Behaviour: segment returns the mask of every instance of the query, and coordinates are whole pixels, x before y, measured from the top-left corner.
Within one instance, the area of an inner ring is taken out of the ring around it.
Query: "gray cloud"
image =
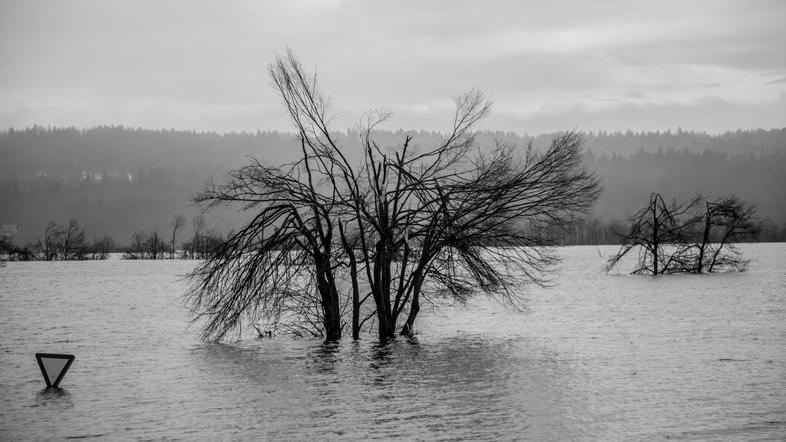
[[[571,129],[586,131],[624,131],[631,128],[651,131],[681,128],[691,130],[702,130],[712,133],[721,133],[727,130],[766,127],[786,127],[786,93],[773,102],[762,104],[744,104],[732,103],[714,99],[707,99],[688,105],[672,103],[642,105],[633,103],[625,103],[599,110],[591,110],[579,105],[552,112],[544,112],[521,115],[506,113],[498,113],[490,124],[496,126],[509,127],[522,132],[550,132]]]
[[[705,101],[723,102],[718,120],[735,127],[735,118],[746,125],[752,108],[778,107],[773,98],[786,91],[783,82],[772,79],[786,70],[786,30],[780,22],[786,11],[786,2],[759,2],[752,8],[747,2],[726,0],[699,2],[560,1],[537,4],[509,0],[487,4],[467,0],[453,3],[409,1],[328,1],[302,0],[277,3],[241,1],[222,4],[204,1],[115,1],[111,2],[36,0],[17,2],[0,1],[0,128],[36,123],[85,126],[116,122],[136,126],[232,130],[288,127],[267,78],[266,65],[288,46],[294,48],[307,66],[317,67],[324,87],[336,100],[337,124],[352,125],[364,110],[383,106],[397,110],[401,126],[439,129],[446,116],[445,102],[453,95],[472,87],[481,87],[496,103],[497,116],[487,122],[508,129],[518,127],[520,116],[541,115],[575,115],[589,121],[638,128],[650,127],[650,120],[667,122],[662,109],[671,105],[699,111]],[[531,126],[548,128],[557,123],[546,117],[532,118]],[[715,121],[682,113],[686,120],[715,127]],[[762,113],[762,126],[774,119]],[[633,106],[629,112],[616,112],[622,106]]]

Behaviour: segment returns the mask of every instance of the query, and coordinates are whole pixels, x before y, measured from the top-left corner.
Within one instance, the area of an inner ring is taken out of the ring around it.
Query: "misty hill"
[[[15,224],[19,229],[15,242],[24,243],[40,236],[48,220],[65,223],[70,218],[78,218],[90,238],[111,235],[119,244],[126,244],[134,231],[165,232],[174,215],[182,214],[189,218],[199,211],[189,201],[209,179],[220,180],[227,171],[245,165],[249,154],[267,163],[277,164],[296,155],[299,147],[293,134],[274,131],[224,134],[161,130],[132,129],[113,126],[81,130],[69,128],[10,130],[0,134],[0,224]],[[604,222],[624,219],[646,202],[651,192],[659,192],[669,198],[685,199],[697,193],[711,197],[732,194],[757,205],[760,215],[778,224],[786,223],[786,133],[785,129],[728,132],[720,135],[681,131],[652,133],[586,133],[586,165],[603,179],[604,191],[596,207],[595,217]],[[537,147],[547,144],[553,135],[528,136],[507,132],[484,131],[478,134],[480,145],[490,146],[497,140],[523,148],[531,142]],[[393,146],[410,133],[416,146],[428,147],[439,142],[442,134],[431,132],[386,131],[376,137],[382,145]],[[239,226],[245,217],[225,211],[212,211],[207,216],[207,226],[223,233]],[[356,130],[336,133],[336,138],[352,154],[358,147]]]

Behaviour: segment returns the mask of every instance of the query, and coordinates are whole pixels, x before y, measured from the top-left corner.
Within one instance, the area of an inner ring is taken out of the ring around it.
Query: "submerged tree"
[[[704,215],[701,242],[694,247],[698,250],[694,254],[694,263],[693,269],[696,273],[713,272],[717,268],[727,268],[737,270],[745,270],[749,261],[743,258],[735,243],[753,238],[761,231],[760,223],[755,219],[756,209],[733,196],[713,201],[707,201]]]
[[[681,203],[674,201],[668,206],[659,193],[652,193],[647,206],[630,217],[630,227],[628,233],[623,236],[620,251],[609,259],[605,268],[609,272],[625,256],[634,250],[638,251],[638,262],[633,274],[650,274],[654,275],[684,271],[686,264],[681,258],[688,247],[686,243],[690,237],[692,227],[697,219],[693,211],[702,199],[698,196],[687,202]],[[676,247],[677,251],[670,253],[666,251],[666,247]]]
[[[319,91],[316,75],[308,75],[291,52],[270,66],[270,75],[297,131],[300,148],[297,160],[277,167],[256,162],[230,174],[225,184],[210,184],[195,199],[207,209],[231,203],[256,213],[252,220],[191,274],[194,284],[188,298],[197,318],[205,317],[204,339],[219,339],[248,321],[263,319],[274,322],[292,312],[306,312],[308,318],[318,317],[327,340],[341,338],[344,305],[351,305],[352,336],[357,339],[364,324],[375,322],[380,340],[393,337],[401,317],[407,315],[401,332],[411,333],[423,296],[445,296],[462,301],[478,290],[516,302],[519,283],[544,283],[546,271],[556,258],[535,233],[542,224],[565,226],[578,214],[589,212],[599,192],[598,180],[581,167],[581,137],[571,132],[558,136],[543,153],[530,147],[520,159],[511,145],[499,144],[486,152],[476,150],[475,130],[490,108],[480,93],[474,90],[457,98],[452,128],[439,145],[423,148],[407,135],[398,146],[379,146],[374,138],[376,128],[390,116],[384,113],[371,114],[361,128],[360,151],[354,158],[344,146],[338,145],[328,126],[328,101]],[[314,299],[320,302],[314,314]]]
[[[653,193],[647,206],[632,216],[629,230],[622,238],[622,244],[619,251],[606,262],[605,270],[609,271],[631,252],[638,251],[637,266],[633,274],[648,274],[693,273],[712,272],[719,268],[744,270],[748,262],[741,254],[733,242],[749,239],[758,233],[759,225],[755,220],[755,208],[740,202],[735,196],[714,201],[704,201],[698,196],[687,202],[667,205],[660,194]]]

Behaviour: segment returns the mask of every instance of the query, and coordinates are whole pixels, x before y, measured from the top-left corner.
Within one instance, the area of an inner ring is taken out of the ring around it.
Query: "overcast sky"
[[[454,95],[477,86],[495,103],[483,127],[531,134],[565,129],[592,130],[661,130],[678,128],[718,132],[740,128],[786,127],[786,1],[542,1],[362,1],[358,0],[244,1],[12,1],[0,0],[0,129],[33,125],[88,127],[101,124],[120,124],[136,127],[229,131],[289,128],[288,118],[269,82],[266,66],[290,46],[308,69],[318,70],[323,89],[334,99],[335,128],[352,127],[366,110],[384,108],[395,113],[387,128],[447,130]]]

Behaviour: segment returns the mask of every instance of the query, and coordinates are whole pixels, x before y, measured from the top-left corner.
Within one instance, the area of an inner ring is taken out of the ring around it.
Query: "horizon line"
[[[132,131],[167,132],[186,133],[201,135],[217,135],[221,136],[242,135],[252,135],[262,133],[276,133],[297,135],[296,131],[290,129],[284,130],[273,128],[262,128],[224,131],[204,129],[163,128],[165,127],[154,128],[138,126],[129,126],[122,124],[101,124],[90,126],[66,126],[33,124],[22,128],[14,127],[9,127],[0,130],[0,134],[6,135],[12,132],[27,132],[35,130],[73,130],[83,133],[98,129],[122,129]],[[763,131],[768,132],[786,130],[786,125],[767,128],[763,127],[726,129],[722,131],[709,131],[701,129],[688,129],[681,127],[651,130],[617,129],[582,130],[576,128],[559,131],[531,133],[513,130],[486,128],[477,130],[476,133],[498,133],[513,134],[520,137],[528,137],[535,138],[568,132],[572,132],[584,135],[603,135],[631,134],[635,135],[658,134],[687,134],[711,136],[721,136],[734,133]],[[445,134],[440,130],[405,128],[400,127],[396,129],[377,129],[376,132],[403,133],[423,132],[434,134]],[[358,128],[348,128],[341,130],[333,130],[332,133],[346,133],[359,132]]]

